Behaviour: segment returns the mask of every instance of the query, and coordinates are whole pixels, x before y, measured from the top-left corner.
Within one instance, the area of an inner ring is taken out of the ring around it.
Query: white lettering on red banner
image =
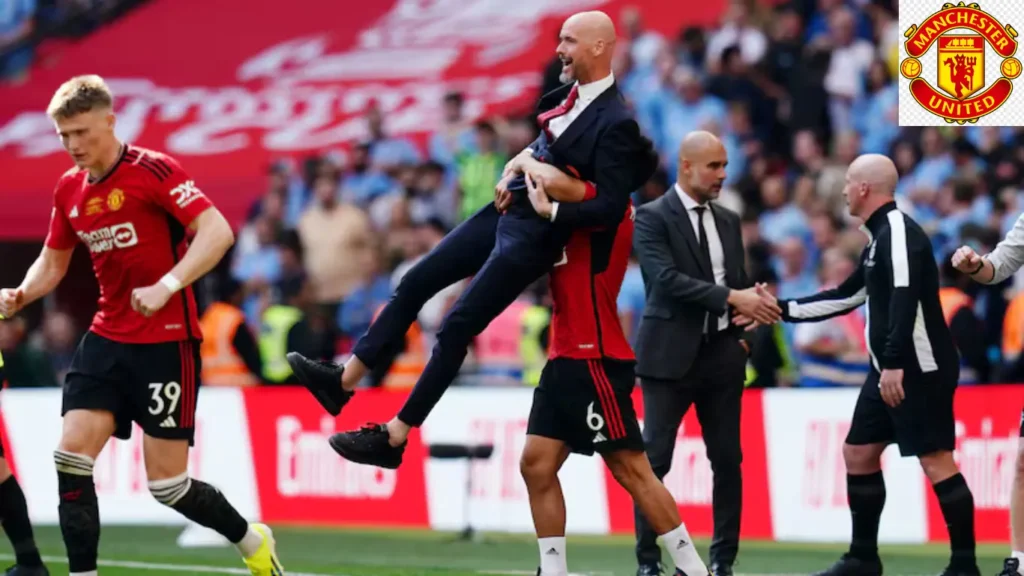
[[[339,457],[328,444],[328,438],[336,432],[334,419],[325,416],[320,420],[320,430],[304,431],[299,419],[289,414],[278,418],[276,424],[278,446],[277,479],[279,492],[284,496],[359,497],[374,499],[388,499],[394,494],[397,482],[397,471],[355,464]]]

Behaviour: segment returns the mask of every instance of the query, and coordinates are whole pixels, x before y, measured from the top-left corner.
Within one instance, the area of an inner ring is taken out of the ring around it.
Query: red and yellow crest
[[[1012,91],[1011,80],[1020,75],[1021,63],[1014,57],[1017,47],[1017,31],[1008,24],[1002,25],[993,17],[980,9],[979,5],[961,2],[957,5],[948,3],[918,26],[912,24],[905,33],[907,58],[900,65],[901,74],[911,80],[909,91],[916,101],[927,110],[951,123],[972,123],[997,109],[1007,101]],[[986,43],[1003,60],[1000,67],[1002,75],[988,86],[985,81],[985,63]],[[919,58],[925,55],[934,45],[938,66],[935,88],[920,76],[922,68]],[[969,29],[973,34],[952,31]]]

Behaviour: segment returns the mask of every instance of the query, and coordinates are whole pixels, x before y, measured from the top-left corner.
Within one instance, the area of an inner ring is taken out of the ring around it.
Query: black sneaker
[[[844,554],[838,561],[829,568],[812,576],[882,576],[883,572],[881,561],[877,559],[869,561],[853,557],[848,554]]]
[[[290,352],[285,356],[296,377],[314,396],[325,409],[333,416],[337,416],[355,393],[344,390],[341,386],[341,378],[345,367],[329,362],[311,360],[296,352]]]
[[[9,568],[4,572],[5,576],[49,576],[49,572],[45,566],[36,566],[28,567],[20,565],[16,565]]]
[[[645,564],[639,566],[635,576],[661,576],[664,572],[662,566],[659,564]]]
[[[1020,566],[1019,560],[1016,558],[1006,558],[1004,562],[1002,571],[996,576],[1019,576],[1020,574],[1019,570]]]
[[[380,424],[368,423],[357,430],[338,433],[330,437],[329,444],[336,452],[344,458],[355,463],[371,465],[388,469],[396,469],[401,465],[406,443],[396,447],[389,443],[390,438],[386,425]]]

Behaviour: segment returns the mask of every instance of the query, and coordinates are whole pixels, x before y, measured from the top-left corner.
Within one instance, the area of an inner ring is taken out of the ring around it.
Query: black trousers
[[[693,364],[683,380],[673,381],[641,378],[644,407],[644,426],[643,433],[647,454],[656,475],[661,479],[670,472],[677,433],[683,417],[691,405],[695,406],[713,475],[713,502],[714,532],[710,552],[710,563],[733,565],[738,551],[742,502],[740,426],[741,399],[744,388],[746,353],[735,335],[722,335],[704,343]],[[639,508],[635,508],[636,554],[639,565],[660,564],[661,554],[656,534]]]
[[[406,332],[425,303],[442,289],[475,274],[470,284],[447,314],[438,333],[432,356],[399,414],[399,419],[412,426],[420,426],[458,374],[472,341],[529,286],[549,271],[560,251],[559,237],[548,222],[540,220],[534,213],[510,213],[502,218],[492,205],[488,205],[447,235],[439,245],[407,272],[390,300],[364,337],[356,345],[352,353],[372,369],[400,352]]]

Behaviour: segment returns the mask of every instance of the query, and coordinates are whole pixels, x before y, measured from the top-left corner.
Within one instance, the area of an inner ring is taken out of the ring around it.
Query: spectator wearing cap
[[[475,125],[476,151],[460,153],[457,158],[460,196],[458,213],[460,221],[467,219],[481,208],[493,201],[495,184],[500,178],[505,164],[508,160],[507,155],[501,150],[497,132],[493,124],[482,120]]]
[[[338,306],[353,290],[367,280],[366,272],[360,264],[366,260],[365,252],[374,250],[375,239],[369,218],[363,210],[355,206],[338,200],[336,181],[327,176],[321,176],[314,184],[314,201],[300,219],[297,230],[302,244],[304,265],[309,278],[313,301],[321,306],[327,316],[334,319]]]

